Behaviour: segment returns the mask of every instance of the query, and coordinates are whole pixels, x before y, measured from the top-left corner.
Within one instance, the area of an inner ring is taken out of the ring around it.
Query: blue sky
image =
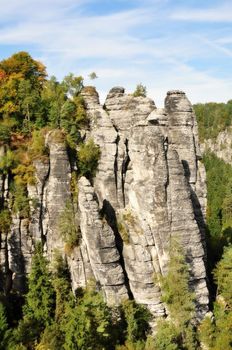
[[[80,0],[0,0],[1,7],[0,18],[0,59],[6,58],[17,51],[28,51],[33,58],[41,60],[47,67],[48,75],[54,75],[61,79],[70,72],[81,75],[85,78],[85,84],[93,84],[88,79],[88,74],[95,70],[99,78],[94,81],[103,101],[106,94],[111,87],[119,85],[125,87],[128,92],[133,91],[136,85],[141,82],[147,87],[148,95],[153,98],[158,106],[162,106],[167,91],[171,89],[181,89],[185,91],[192,102],[225,101],[232,99],[232,1],[207,0],[203,1],[195,0]]]

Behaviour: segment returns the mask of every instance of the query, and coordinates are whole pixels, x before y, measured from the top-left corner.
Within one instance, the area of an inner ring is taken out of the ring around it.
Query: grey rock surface
[[[232,165],[232,154],[231,150],[232,144],[232,129],[231,127],[219,133],[216,139],[215,140],[211,139],[206,139],[201,145],[200,144],[202,153],[204,153],[207,151],[212,152],[219,158],[223,160],[227,163],[231,165]]]

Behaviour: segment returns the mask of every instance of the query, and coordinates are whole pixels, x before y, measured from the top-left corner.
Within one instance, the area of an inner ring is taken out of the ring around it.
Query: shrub
[[[134,97],[146,97],[147,95],[146,87],[140,83],[140,84],[137,85],[135,90],[133,94]]]
[[[100,154],[101,154],[99,146],[95,145],[93,139],[89,139],[88,141],[80,146],[77,156],[78,158],[78,167],[81,175],[91,179],[95,176],[98,164],[98,162],[100,158]]]
[[[74,247],[78,245],[79,236],[78,235],[78,224],[75,218],[75,215],[73,205],[71,201],[69,201],[71,200],[67,201],[64,209],[59,218],[59,231],[61,236],[66,244],[66,251],[67,251],[71,252]]]
[[[193,350],[197,347],[196,342],[196,335],[191,322],[195,314],[195,296],[189,287],[189,282],[190,278],[188,264],[187,265],[183,250],[178,241],[172,239],[170,247],[170,258],[167,275],[160,277],[161,288],[162,292],[162,300],[167,306],[168,310],[170,313],[171,321],[176,327],[169,326],[170,330],[177,328],[180,335],[182,345],[184,349]]]
[[[110,345],[111,335],[111,316],[110,309],[103,300],[103,296],[95,291],[87,290],[82,297],[79,298],[77,304],[74,308],[70,308],[68,319],[65,325],[65,340],[64,349],[69,350],[86,349],[94,349],[98,350],[107,349],[113,349]]]
[[[9,210],[7,209],[3,209],[0,213],[0,233],[5,234],[7,234],[9,232],[12,222],[12,218]]]
[[[171,243],[170,252],[170,259],[168,267],[168,272],[166,276],[160,277],[160,279],[162,290],[162,299],[166,304],[170,313],[171,317],[174,318],[176,323],[181,327],[188,323],[194,315],[194,309],[195,311],[194,302],[195,298],[194,294],[190,291],[189,284],[189,278],[190,280],[188,264],[187,265],[183,251],[180,245],[177,241],[173,240]]]
[[[20,186],[26,186],[27,184],[32,185],[33,185],[36,183],[35,174],[34,176],[35,171],[35,167],[31,164],[26,164],[28,165],[23,164],[19,164],[17,167],[12,170],[12,172],[14,175],[14,179],[16,184]]]
[[[127,300],[122,303],[122,309],[126,324],[126,339],[129,343],[133,343],[138,341],[140,340],[144,340],[146,339],[146,335],[149,329],[150,329],[149,324],[150,319],[151,321],[151,315],[147,308],[145,306],[136,304],[135,301],[131,300]]]
[[[6,332],[8,328],[7,320],[4,306],[3,305],[1,301],[0,304],[0,350],[4,350],[4,346],[3,341],[5,337],[6,333]]]
[[[25,187],[19,185],[15,185],[11,190],[12,194],[12,199],[13,203],[12,208],[13,212],[18,214],[21,218],[28,218],[30,214],[30,208],[29,201],[30,203],[30,198],[28,198],[26,189],[25,188]]]
[[[181,348],[179,342],[180,344],[180,333],[173,323],[169,321],[165,320],[159,320],[156,326],[156,333],[154,338],[149,338],[148,342],[150,349],[161,350],[178,350]]]
[[[32,133],[32,138],[31,142],[29,146],[29,154],[32,160],[33,159],[38,159],[36,158],[42,159],[46,158],[47,159],[48,154],[48,150],[46,146],[45,145],[45,140],[44,131],[42,130],[34,130]]]
[[[124,223],[122,218],[118,218],[117,222],[117,226],[118,232],[120,235],[122,239],[125,244],[129,244],[130,240],[129,239],[129,231],[125,223]]]
[[[17,160],[15,154],[9,149],[8,149],[5,155],[3,155],[0,159],[0,172],[3,174],[7,175],[17,163]]]

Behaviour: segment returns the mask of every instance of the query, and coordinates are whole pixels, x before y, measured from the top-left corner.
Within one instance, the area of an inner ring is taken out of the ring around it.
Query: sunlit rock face
[[[161,300],[161,292],[157,277],[167,272],[170,244],[172,237],[178,240],[183,247],[190,269],[190,284],[197,297],[196,307],[198,319],[208,311],[208,292],[206,281],[204,239],[204,223],[206,208],[206,192],[205,169],[201,162],[196,121],[192,106],[183,91],[169,91],[166,96],[164,109],[158,109],[150,98],[127,95],[122,87],[111,88],[103,107],[99,103],[98,94],[94,88],[85,88],[82,93],[90,121],[89,129],[82,136],[86,139],[92,138],[102,151],[96,175],[92,181],[82,177],[77,181],[78,193],[78,203],[74,205],[75,217],[78,226],[79,244],[67,253],[65,243],[59,233],[59,218],[68,200],[72,200],[70,185],[72,167],[65,144],[61,139],[57,140],[51,132],[47,136],[47,145],[50,151],[48,162],[36,162],[36,185],[28,187],[29,196],[37,199],[37,206],[31,208],[31,219],[27,224],[18,218],[14,218],[14,223],[7,248],[2,244],[1,251],[1,264],[4,265],[4,248],[8,250],[11,269],[16,272],[15,289],[20,285],[20,278],[29,271],[34,242],[41,240],[48,258],[52,261],[56,251],[67,257],[74,291],[79,287],[84,287],[93,280],[97,288],[102,291],[109,305],[116,305],[128,298],[134,298],[138,303],[145,304],[156,317],[165,315],[167,311]]]

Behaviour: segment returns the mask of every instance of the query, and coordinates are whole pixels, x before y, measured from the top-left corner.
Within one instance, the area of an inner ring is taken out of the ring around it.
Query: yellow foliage
[[[21,185],[23,186],[28,184],[30,185],[34,185],[36,182],[34,174],[35,172],[35,168],[34,166],[30,164],[28,165],[21,164],[16,167],[16,168],[12,170],[12,172],[15,176],[14,177],[15,183],[20,186]]]

